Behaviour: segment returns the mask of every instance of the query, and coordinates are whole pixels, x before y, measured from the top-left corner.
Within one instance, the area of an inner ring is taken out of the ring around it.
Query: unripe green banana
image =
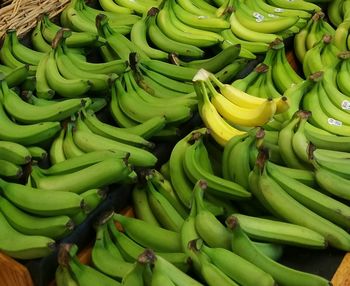
[[[21,233],[17,231],[9,224],[4,215],[0,211],[0,222],[2,231],[0,237],[0,247],[3,252],[8,255],[14,258],[19,259],[32,259],[44,257],[50,254],[54,251],[55,247],[55,241],[50,238],[44,236],[32,235],[26,235]]]
[[[239,219],[241,227],[250,238],[255,239],[259,241],[266,241],[279,243],[286,244],[297,245],[302,247],[317,248],[321,249],[326,247],[327,243],[324,237],[318,233],[308,228],[293,224],[279,221],[256,217],[253,217],[241,214],[234,214]]]
[[[198,182],[193,190],[194,202],[196,205],[196,211],[195,226],[198,233],[201,238],[211,247],[220,247],[230,249],[230,240],[231,242],[230,232],[226,228],[216,217],[205,208],[203,201],[203,191],[208,187],[206,181],[202,180]]]
[[[228,219],[228,224],[233,233],[232,246],[233,252],[237,254],[243,258],[254,264],[264,271],[270,274],[274,278],[277,283],[281,283],[283,285],[296,285],[315,285],[320,286],[322,285],[327,286],[331,283],[322,277],[312,274],[295,270],[287,267],[281,264],[270,259],[261,252],[251,241],[241,228],[239,224],[239,220],[233,216]],[[291,276],[294,279],[290,279]]]
[[[60,215],[62,216],[43,217],[35,216],[28,214],[15,206],[11,202],[6,199],[1,197],[0,200],[0,209],[6,218],[13,228],[22,233],[28,235],[37,235],[49,237],[55,239],[60,238],[66,235],[73,230],[74,224],[68,216]]]
[[[208,255],[214,265],[215,265],[225,273],[232,279],[243,285],[251,286],[256,285],[275,285],[275,281],[270,275],[259,268],[252,263],[244,259],[238,255],[231,251],[221,248],[211,248],[204,245],[201,248],[204,253]],[[233,266],[235,265],[239,265],[239,267]]]
[[[157,219],[153,213],[147,197],[146,187],[140,186],[135,186],[132,191],[132,197],[133,207],[135,212],[136,218],[140,219],[149,223],[159,226],[159,223]]]
[[[133,177],[133,172],[127,162],[123,159],[110,158],[110,159],[103,160],[80,170],[70,173],[55,175],[50,175],[48,176],[43,174],[38,167],[32,169],[32,178],[39,189],[50,191],[74,192],[79,194],[90,189],[100,188],[113,183],[117,183],[125,180],[129,177]]]
[[[111,239],[108,232],[107,224],[103,224],[98,226],[96,233],[96,237],[94,245],[92,249],[91,257],[93,265],[100,271],[105,274],[116,279],[120,280],[133,268],[132,264],[124,261],[118,249],[114,244]]]
[[[89,152],[101,150],[111,150],[117,152],[121,152],[130,153],[129,162],[137,166],[152,166],[156,163],[157,159],[153,154],[147,151],[140,148],[125,144],[96,134],[84,131],[77,129],[73,134],[74,142],[81,150],[85,152]]]
[[[20,144],[9,141],[0,141],[0,159],[9,161],[15,164],[22,165],[29,163],[31,160],[31,154],[28,149]]]
[[[170,252],[180,252],[182,248],[181,247],[181,242],[179,233],[161,228],[145,222],[138,219],[125,217],[119,214],[114,214],[114,220],[118,221],[122,226],[127,234],[133,239],[145,247],[149,247],[157,251]]]
[[[3,195],[16,206],[32,214],[47,216],[68,215],[77,213],[84,205],[82,197],[76,194],[68,192],[45,191],[27,186],[19,184],[7,182],[1,179],[0,180],[0,187]]]
[[[164,228],[175,231],[179,231],[180,230],[184,220],[181,216],[168,200],[159,192],[155,188],[152,182],[148,180],[147,185],[147,194],[149,203],[152,209],[152,211],[155,215],[157,219]]]

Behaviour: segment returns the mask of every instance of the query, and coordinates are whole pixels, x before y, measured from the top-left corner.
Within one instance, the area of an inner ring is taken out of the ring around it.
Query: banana
[[[255,246],[242,229],[239,224],[239,220],[233,214],[228,220],[228,225],[231,230],[233,234],[232,244],[232,251],[243,258],[250,262],[254,264],[262,270],[271,275],[276,282],[280,284],[290,286],[295,285],[329,285],[330,282],[326,280],[326,279],[316,275],[303,272],[292,269],[270,259]],[[294,279],[290,279],[291,276]]]
[[[274,163],[270,160],[269,163],[269,167],[272,166],[271,168],[275,168],[274,169],[279,171],[280,172],[284,175],[294,179],[310,187],[314,187],[316,184],[313,172],[308,170],[297,169],[285,167]]]
[[[0,176],[12,179],[19,179],[21,176],[22,178],[23,172],[22,167],[13,163],[12,162],[0,159]]]
[[[191,96],[184,97],[178,98],[163,98],[157,97],[145,90],[139,86],[135,78],[136,76],[137,79],[138,75],[137,73],[128,72],[124,74],[124,78],[126,86],[126,90],[130,90],[134,92],[136,92],[137,96],[139,97],[146,102],[152,104],[159,106],[163,106],[164,108],[165,102],[169,105],[173,105],[174,107],[179,106],[186,106],[194,108],[196,108],[197,102],[197,100]]]
[[[84,154],[84,152],[77,147],[74,142],[73,137],[73,129],[75,128],[73,123],[71,122],[70,121],[67,125],[66,132],[63,140],[62,147],[65,158],[67,159],[80,156]]]
[[[129,262],[133,262],[138,259],[138,258],[146,249],[133,240],[124,233],[117,230],[113,222],[109,221],[108,223],[108,227],[110,231],[111,236],[121,253],[124,259]],[[163,252],[157,252],[157,255],[161,256],[171,263],[172,263],[177,267],[185,272],[188,270],[188,257],[185,253],[179,252],[180,253],[170,252],[171,253]]]
[[[248,29],[250,29],[259,33],[277,33],[288,29],[296,24],[300,17],[295,16],[283,17],[277,17],[267,18],[263,15],[258,12],[256,12],[248,7],[244,2],[236,1],[236,10],[233,12],[235,16],[240,24]]]
[[[289,194],[301,203],[306,206],[311,210],[312,210],[338,225],[346,228],[349,224],[349,220],[346,214],[349,211],[346,205],[314,189],[303,184],[294,179],[284,175],[279,172],[274,166],[270,166],[268,162],[267,168],[270,174]]]
[[[133,266],[129,272],[123,277],[122,281],[122,285],[129,286],[134,286],[132,285],[139,286],[143,286],[144,284],[143,279],[144,281],[143,274],[145,270],[147,264],[148,265],[149,265],[148,258],[149,260],[148,256],[146,259],[140,257],[133,265]]]
[[[236,218],[238,218],[240,222],[240,225],[243,230],[251,239],[255,239],[261,241],[265,241],[285,244],[296,245],[303,247],[319,249],[325,248],[328,245],[324,237],[318,233],[308,228],[293,224],[280,221],[263,218],[249,216],[241,214],[234,214]]]
[[[46,150],[43,148],[39,146],[29,146],[27,148],[32,158],[32,160],[41,161],[46,160],[48,158],[48,154]]]
[[[300,169],[305,169],[308,167],[300,161],[293,147],[293,142],[295,134],[294,130],[301,119],[299,115],[295,115],[284,127],[279,133],[278,144],[281,156],[286,165],[291,168]],[[307,151],[305,148],[305,154],[303,158],[307,157]],[[304,152],[300,152],[300,154],[304,154]]]
[[[184,23],[188,25],[193,27],[211,31],[219,31],[223,29],[226,29],[230,27],[230,24],[226,21],[222,19],[215,16],[211,16],[209,15],[203,18],[201,18],[194,14],[184,9],[174,1],[172,1],[171,4],[173,10],[175,15]]]
[[[113,286],[117,286],[121,285],[120,283],[111,278],[90,266],[81,263],[75,254],[71,253],[73,249],[78,247],[76,245],[66,244],[61,244],[59,254],[60,260],[64,260],[59,264],[67,265],[72,276],[75,281],[80,285],[86,285],[86,286],[90,285]]]
[[[270,46],[266,43],[262,42],[255,42],[243,40],[239,38],[233,33],[231,29],[226,29],[221,32],[222,37],[223,35],[224,41],[221,45],[223,46],[228,45],[241,45],[241,49],[245,49],[253,53],[263,53],[267,51],[269,47]]]
[[[3,103],[4,107],[9,114],[19,122],[29,124],[44,122],[60,121],[69,117],[78,111],[83,107],[89,105],[91,101],[89,98],[82,98],[68,99],[63,101],[57,102],[54,104],[46,106],[36,106],[28,103],[24,101],[13,91],[9,89],[5,89],[4,85],[2,86],[3,90]]]
[[[264,104],[256,108],[244,108],[234,104],[226,98],[221,94],[217,92],[209,80],[206,83],[209,89],[211,97],[211,101],[214,106],[222,117],[230,123],[234,125],[249,126],[247,127],[261,126],[267,123],[273,116],[276,111],[276,104],[271,98],[266,100]]]
[[[164,271],[161,271],[157,269],[153,270],[152,275],[151,286],[175,286],[175,285],[172,281],[167,275]]]
[[[30,215],[13,205],[11,202],[4,198],[0,198],[0,209],[3,214],[6,218],[8,222],[13,228],[22,233],[28,235],[36,235],[49,237],[53,239],[61,238],[66,235],[72,231],[74,227],[73,223],[69,217],[65,215],[48,217],[42,217]]]
[[[210,258],[211,262],[232,279],[242,285],[257,285],[257,284],[266,286],[271,285],[275,285],[275,282],[271,275],[263,271],[252,263],[242,258],[238,255],[231,251],[221,248],[212,248],[202,245],[201,250]],[[234,265],[240,265],[239,268],[232,266]],[[243,272],[242,269],[246,269]],[[230,261],[231,263],[227,263]]]
[[[191,81],[197,72],[198,70],[194,68],[186,67],[179,66],[164,62],[156,60],[140,60],[140,64],[145,66],[149,69],[176,80],[181,81]]]
[[[248,60],[243,58],[242,59],[238,59],[233,62],[234,63],[229,64],[223,68],[219,71],[215,73],[215,77],[219,80],[224,83],[232,82],[238,74],[243,68],[247,64]]]
[[[15,28],[14,30],[7,31],[8,36],[9,35],[11,43],[12,43],[12,51],[14,56],[20,61],[26,64],[37,66],[39,62],[44,55],[44,53],[33,50],[27,47],[20,43],[17,37]]]
[[[349,199],[349,197],[346,191],[346,185],[350,181],[337,173],[330,170],[322,166],[315,164],[315,177],[318,184],[319,185],[325,190],[331,194],[332,194],[340,198]],[[337,186],[331,185],[335,183],[336,183],[337,181]]]
[[[121,279],[132,269],[133,265],[130,263],[124,261],[117,247],[114,245],[108,232],[107,224],[102,224],[97,227],[96,234],[95,242],[92,248],[91,259],[94,267],[103,273],[107,275],[116,279]]]
[[[170,95],[174,94],[174,97],[177,97],[184,96],[184,94],[193,93],[194,89],[191,83],[185,82],[184,83],[182,79],[179,80],[173,79],[156,71],[156,66],[154,70],[151,70],[141,64],[138,66],[144,75],[142,75],[145,79],[145,75],[149,78],[154,82],[159,83],[154,88],[158,87],[160,85],[169,89],[174,93],[168,94],[170,98]],[[158,96],[161,97],[165,97],[163,96]]]
[[[223,146],[234,136],[243,134],[244,132],[237,129],[233,127],[224,120],[220,115],[214,106],[210,101],[208,95],[207,90],[203,81],[197,81],[193,84],[197,90],[196,92],[199,100],[199,104],[198,109],[199,109],[199,113],[206,126],[211,130],[211,134],[216,142]]]
[[[124,159],[119,159],[111,158],[99,162],[95,164],[72,173],[48,176],[41,173],[39,169],[33,167],[31,176],[37,187],[43,190],[57,191],[74,192],[79,194],[87,190],[97,188],[103,187],[107,185],[125,180],[128,176],[132,176],[130,168]]]
[[[320,87],[320,84],[315,84],[313,88],[304,96],[303,103],[303,108],[307,110],[312,110],[312,115],[310,119],[310,123],[317,126],[322,128],[324,130],[337,135],[348,136],[350,135],[350,130],[349,126],[342,123],[342,122],[328,116],[323,110],[320,106],[320,101],[318,97],[318,91]]]
[[[83,118],[84,123],[88,126],[90,130],[96,134],[127,144],[133,145],[135,146],[153,148],[154,144],[144,139],[140,136],[134,134],[130,134],[127,129],[120,128],[110,125],[99,120],[94,113],[87,111],[83,110],[84,120]]]
[[[63,97],[67,97],[70,98],[74,97],[78,97],[82,95],[87,92],[91,88],[91,84],[88,80],[84,79],[66,79],[61,75],[56,62],[55,57],[56,52],[53,50],[49,52],[46,64],[45,74],[47,82],[50,88],[56,92]]]
[[[191,259],[193,263],[194,268],[197,273],[206,283],[206,285],[212,286],[216,285],[231,286],[238,286],[238,284],[232,280],[219,268],[212,263],[206,254],[202,252],[192,248],[191,251],[192,252]]]
[[[77,282],[73,279],[67,267],[68,266],[65,266],[59,265],[56,270],[55,275],[55,281],[57,285],[58,286],[78,286]]]
[[[134,12],[133,10],[123,6],[121,6],[117,4],[112,0],[99,0],[99,3],[103,9],[103,10],[116,13],[119,14],[133,14]]]
[[[126,144],[92,133],[77,129],[73,134],[73,138],[75,143],[82,151],[87,152],[102,150],[110,150],[118,152],[130,153],[129,162],[137,166],[152,166],[156,163],[157,159],[154,155],[147,151],[140,148],[136,147]]]
[[[328,7],[328,11],[329,18],[332,24],[337,27],[342,21],[343,23],[342,12],[342,7],[344,0],[335,0],[330,3]]]
[[[241,24],[237,18],[235,13],[232,13],[229,20],[230,21],[231,29],[234,35],[235,35],[239,38],[246,41],[257,42],[267,43],[268,44],[272,42],[277,38],[281,38],[277,34],[267,33],[263,33],[255,31],[251,29],[247,28]]]
[[[347,83],[346,78],[346,74],[349,70],[350,66],[349,64],[349,60],[343,60],[340,64],[340,65],[336,78],[337,83],[339,90],[343,93],[348,96],[350,95],[350,85]]]
[[[136,217],[137,218],[145,221],[154,225],[159,226],[159,223],[156,218],[152,211],[151,207],[148,201],[146,190],[146,187],[136,186],[135,186],[132,191],[132,197],[133,205]]]
[[[196,211],[195,222],[195,227],[198,234],[200,238],[204,240],[210,247],[219,247],[227,249],[230,249],[230,243],[231,239],[229,231],[225,227],[212,213],[207,210],[204,204],[203,199],[203,192],[208,190],[207,189],[208,186],[205,180],[198,180],[193,190],[194,194],[193,194]]]
[[[160,271],[166,274],[171,281],[176,285],[198,286],[202,286],[204,285],[199,282],[198,282],[188,275],[180,270],[175,266],[159,255],[154,254],[152,250],[146,250],[144,254],[151,258],[153,261],[153,271]]]
[[[268,0],[268,3],[277,7],[289,9],[298,10],[303,10],[309,12],[317,12],[321,10],[321,8],[317,5],[313,3],[307,2],[303,0],[296,0],[291,2],[286,0]]]
[[[26,164],[30,162],[32,157],[31,154],[28,149],[20,144],[8,141],[0,141],[0,159],[8,161],[18,165],[22,165]]]
[[[161,228],[145,222],[134,218],[130,218],[123,216],[119,214],[115,214],[113,219],[121,224],[126,233],[134,240],[142,245],[153,249],[157,251],[172,252],[180,252],[182,248],[181,245],[181,241],[179,233]]]
[[[349,139],[349,137],[343,136],[338,136],[325,131],[310,124],[305,125],[305,132],[307,137],[313,145],[314,145],[318,148],[340,151],[348,152],[349,150],[347,143]]]
[[[25,145],[29,145],[36,144],[42,142],[51,138],[60,130],[60,126],[59,122],[47,122],[28,125],[21,125],[17,124],[10,120],[5,112],[4,107],[0,104],[0,119],[2,123],[0,130],[0,139],[6,141],[11,141],[20,144]],[[0,90],[0,95],[4,93]],[[3,86],[3,82],[1,85]]]
[[[5,73],[5,79],[9,87],[13,87],[18,85],[26,81],[28,74],[29,66],[27,65],[25,65],[14,69],[10,69],[8,73]],[[1,66],[0,68],[0,72],[2,72],[1,70]]]
[[[330,245],[339,249],[349,249],[349,238],[347,233],[342,229],[331,222],[312,211],[300,203],[287,193],[270,175],[264,167],[264,169],[258,179],[258,188],[267,203],[274,211],[278,216],[289,222],[310,228],[324,236]],[[282,204],[284,208],[281,208]],[[294,210],[298,209],[298,211]]]
[[[166,198],[176,210],[182,217],[182,218],[186,218],[188,215],[188,210],[187,210],[179,199],[171,184],[161,173],[154,169],[153,169],[146,175],[146,179],[150,181],[155,186],[153,187]]]
[[[309,163],[310,165],[311,150],[310,146],[311,147],[310,143],[305,134],[305,124],[307,123],[308,117],[312,114],[309,112],[303,112],[301,111],[296,114],[300,117],[300,118],[297,129],[296,130],[292,138],[292,146],[293,150],[298,158],[308,165]]]
[[[163,8],[158,12],[157,17],[157,23],[159,27],[167,36],[175,41],[186,44],[195,46],[199,48],[212,46],[216,44],[220,41],[222,41],[222,37],[216,33],[211,31],[192,26],[187,23],[182,21],[171,6],[176,3],[166,2]],[[169,28],[169,21],[171,25]]]
[[[326,114],[330,117],[342,122],[347,125],[350,125],[350,114],[343,109],[336,106],[330,98],[334,95],[329,94],[325,91],[324,84],[320,83],[319,89],[319,93],[318,94],[321,107],[322,108],[323,108]]]
[[[40,52],[46,53],[50,51],[51,50],[51,46],[50,44],[46,42],[45,38],[43,36],[42,31],[43,25],[42,21],[39,16],[36,23],[36,24],[31,34],[31,42],[34,49]]]
[[[34,188],[14,183],[10,183],[0,179],[0,187],[4,196],[16,206],[32,214],[49,216],[68,215],[78,212],[83,206],[83,202],[82,197],[76,194],[65,192],[44,191]]]
[[[257,97],[250,95],[236,87],[234,85],[224,84],[217,79],[213,74],[209,74],[204,71],[200,71],[201,75],[200,76],[206,79],[208,77],[217,85],[220,90],[220,93],[226,98],[233,103],[242,107],[247,108],[258,107],[265,103],[267,99]],[[276,103],[276,113],[280,113],[285,111],[285,106],[278,101],[286,101],[282,98],[277,98],[272,100]],[[282,106],[282,109],[278,108]]]
[[[226,180],[212,174],[204,169],[200,164],[199,156],[200,154],[199,148],[200,144],[203,144],[202,139],[198,139],[186,150],[184,159],[183,164],[186,174],[193,184],[197,182],[199,179],[203,178],[207,181],[210,192],[220,197],[228,198],[233,199],[246,199],[250,197],[250,194],[241,186],[236,183]]]
[[[295,36],[293,45],[295,54],[297,58],[300,63],[303,63],[304,58],[306,53],[308,49],[306,45],[306,40],[308,36],[310,28],[312,24],[312,21],[308,21],[307,25],[298,32]]]
[[[122,74],[127,68],[128,64],[126,61],[122,60],[115,60],[104,63],[91,63],[83,60],[79,58],[73,53],[68,49],[64,46],[63,46],[65,53],[69,58],[72,62],[74,64],[82,70],[87,72],[99,74]]]
[[[23,66],[25,64],[20,61],[13,55],[12,46],[12,41],[10,35],[13,31],[12,29],[8,30],[4,38],[3,44],[0,50],[1,51],[0,56],[0,61],[5,65],[11,68],[18,68]],[[29,70],[30,70],[29,74],[32,75],[35,71],[35,67],[33,66],[29,66]]]
[[[55,48],[55,58],[58,69],[62,76],[69,80],[74,80],[78,79],[87,80],[91,86],[90,87],[91,91],[100,92],[107,91],[110,84],[114,81],[117,76],[116,74],[112,74],[108,75],[89,72],[82,70],[71,61],[69,57],[65,54],[63,50],[62,45],[60,45]]]
[[[182,139],[178,141],[172,150],[170,155],[169,164],[169,170],[171,182],[175,192],[178,197],[185,207],[190,208],[192,201],[192,194],[193,184],[189,180],[184,169],[183,164],[183,160],[187,149],[190,145],[189,141],[195,136],[200,136],[200,134],[205,134],[207,131],[206,127],[201,129],[198,129],[190,133]]]
[[[303,70],[304,74],[306,77],[317,72],[324,71],[325,67],[322,61],[321,54],[321,53],[324,48],[325,44],[323,40],[318,41],[313,47],[306,52],[303,62]]]
[[[198,58],[202,58],[204,55],[204,51],[198,47],[192,44],[188,43],[184,41],[178,41],[179,36],[173,32],[175,31],[181,34],[174,28],[171,30],[167,29],[168,32],[164,32],[164,23],[162,22],[164,17],[162,13],[157,16],[155,15],[151,15],[149,20],[150,22],[148,28],[148,34],[150,39],[153,44],[161,50],[170,53],[176,53],[177,55]],[[172,31],[175,35],[171,34]],[[166,20],[169,21],[169,18]]]
[[[147,38],[150,28],[151,15],[150,14],[152,10],[152,9],[147,12],[147,15],[145,15],[137,22],[133,25],[131,30],[130,37],[131,41],[140,48],[144,50],[147,55],[151,58],[162,60],[166,60],[168,56],[168,54],[162,49],[163,50],[156,49],[152,47],[148,44]]]
[[[210,58],[201,60],[194,60],[189,62],[181,61],[180,60],[180,65],[199,69],[202,68],[210,72],[215,73],[219,71],[223,68],[230,62],[234,61],[239,55],[240,51],[240,45],[233,45],[223,50],[214,56]]]
[[[116,83],[117,89],[122,91],[119,95],[120,107],[123,112],[127,114],[130,118],[138,122],[144,122],[155,116],[165,116],[168,122],[175,123],[179,123],[188,120],[192,115],[190,107],[177,105],[178,106],[170,106],[169,105],[167,109],[164,105],[158,105],[154,103],[147,102],[138,96],[134,89],[131,89],[130,87],[123,91],[123,88],[119,86],[122,84],[120,80],[117,80]],[[144,108],[140,109],[141,105]]]
[[[158,219],[162,227],[174,231],[178,231],[180,230],[184,220],[178,212],[164,196],[156,190],[152,182],[148,180],[147,185],[147,194],[148,200],[153,212]]]
[[[11,226],[2,213],[0,213],[0,222],[2,230],[0,240],[0,247],[4,253],[14,258],[21,259],[32,259],[44,257],[50,254],[54,251],[55,245],[55,241],[50,238],[44,236],[34,235],[26,235],[21,233],[17,231]]]
[[[56,164],[65,161],[66,159],[63,148],[64,137],[65,135],[65,131],[66,130],[62,129],[59,135],[54,139],[52,143],[49,151],[50,159],[51,164]]]
[[[55,93],[55,91],[50,87],[46,78],[46,67],[49,56],[49,53],[45,53],[47,54],[42,58],[38,64],[36,72],[36,94],[38,98],[50,99],[54,97]]]

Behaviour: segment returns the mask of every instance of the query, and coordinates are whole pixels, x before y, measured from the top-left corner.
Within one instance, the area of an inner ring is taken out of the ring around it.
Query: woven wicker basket
[[[60,13],[71,0],[8,0],[2,1],[0,0],[0,40],[6,32],[6,30],[12,28],[16,28],[18,36],[22,36],[25,34],[36,25],[37,17],[42,14],[45,13],[49,15],[49,17],[53,17]]]

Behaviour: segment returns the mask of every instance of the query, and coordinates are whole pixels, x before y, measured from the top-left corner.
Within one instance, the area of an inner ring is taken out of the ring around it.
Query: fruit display
[[[348,0],[185,0],[71,0],[56,18],[38,14],[36,26],[22,39],[15,28],[6,31],[0,49],[0,213],[0,251],[27,264],[51,260],[46,278],[34,279],[37,285],[48,285],[54,279],[57,286],[80,285],[262,285],[313,286],[332,285],[327,275],[285,264],[283,258],[290,247],[301,253],[310,249],[312,254],[333,249],[342,253],[350,250],[349,164],[350,140],[350,65]],[[134,216],[121,215],[118,199],[126,198]],[[90,244],[90,262],[84,263],[79,259],[79,253]]]

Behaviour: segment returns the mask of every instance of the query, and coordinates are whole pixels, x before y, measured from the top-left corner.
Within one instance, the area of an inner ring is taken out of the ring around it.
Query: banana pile
[[[50,255],[59,247],[56,280],[58,286],[77,285],[320,285],[330,285],[326,278],[285,267],[279,262],[285,246],[316,249],[334,248],[344,251],[350,251],[350,212],[348,188],[350,181],[348,163],[350,148],[350,87],[348,79],[350,68],[348,0],[325,1],[285,0],[165,0],[103,0],[89,4],[82,0],[72,0],[56,20],[41,14],[27,42],[18,38],[15,29],[7,30],[0,52],[0,218],[0,250],[17,259],[33,259]],[[90,266],[79,262],[77,244],[60,244],[60,240],[68,235],[94,211],[99,212],[99,207],[115,184],[120,186],[131,185],[131,200],[135,214],[132,218],[113,212],[97,221]],[[290,41],[300,66],[292,67],[287,58]],[[158,144],[167,142],[168,156],[161,158]]]

